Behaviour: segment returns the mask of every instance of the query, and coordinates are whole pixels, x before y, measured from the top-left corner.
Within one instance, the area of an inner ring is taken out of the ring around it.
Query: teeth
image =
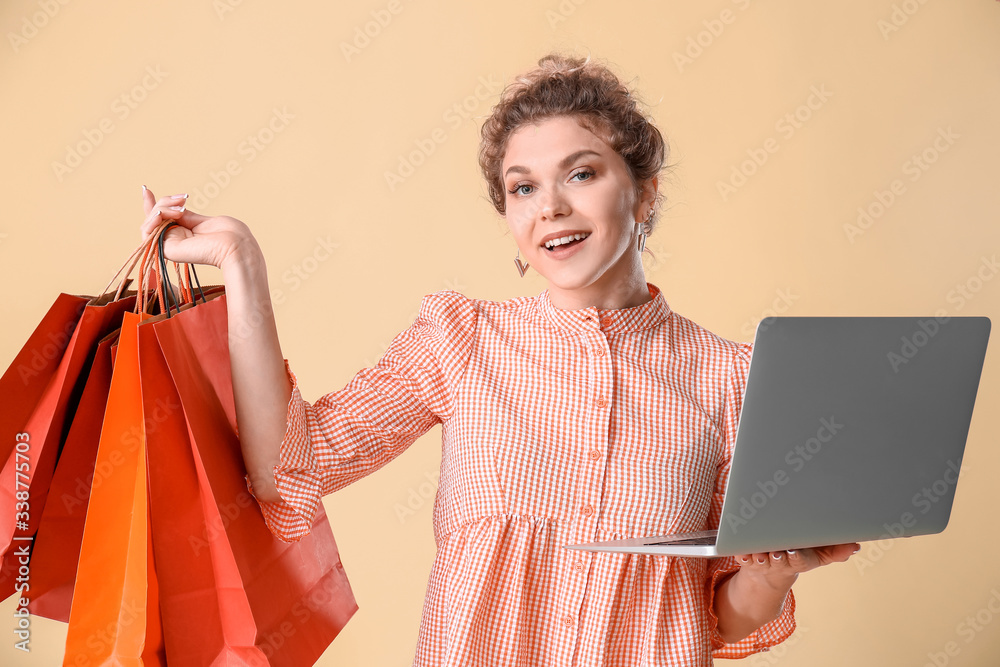
[[[544,245],[547,248],[551,248],[563,244],[569,243],[575,240],[579,240],[588,237],[591,233],[578,233],[580,234],[571,235],[547,241]]]

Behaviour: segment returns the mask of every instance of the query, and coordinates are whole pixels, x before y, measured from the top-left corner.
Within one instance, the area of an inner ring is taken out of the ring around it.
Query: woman
[[[426,296],[414,324],[395,338],[376,367],[360,371],[345,388],[308,405],[280,351],[261,252],[246,225],[230,217],[205,217],[184,208],[184,195],[157,200],[144,188],[146,235],[165,219],[181,223],[166,238],[165,253],[173,260],[220,266],[226,283],[231,331],[247,332],[230,340],[234,392],[249,484],[274,534],[291,541],[305,534],[322,497],[383,466],[434,425],[441,423],[444,448],[434,514],[437,551],[428,586],[414,665],[710,665],[714,657],[742,657],[782,642],[794,629],[792,585],[799,573],[849,557],[858,544],[710,560],[578,552],[562,549],[566,544],[717,527],[752,346],[722,339],[671,310],[659,289],[645,280],[640,253],[657,217],[658,179],[667,153],[664,141],[614,74],[596,63],[552,54],[506,89],[483,128],[480,161],[496,211],[505,218],[518,247],[517,270],[537,270],[549,283],[543,294],[491,303],[447,290]]]

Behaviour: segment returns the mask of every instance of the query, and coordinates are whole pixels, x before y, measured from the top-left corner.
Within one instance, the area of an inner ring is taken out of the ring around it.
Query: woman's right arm
[[[228,216],[204,216],[185,209],[185,197],[166,197],[157,201],[149,190],[144,188],[143,195],[146,218],[141,228],[145,238],[164,220],[176,221],[180,226],[168,229],[164,242],[164,255],[171,261],[214,265],[222,270],[226,289],[230,358],[236,414],[243,456],[254,494],[259,501],[276,502],[281,500],[274,482],[273,469],[279,462],[279,447],[285,434],[287,410],[292,390],[280,348],[269,292],[265,262],[257,241],[244,223]]]

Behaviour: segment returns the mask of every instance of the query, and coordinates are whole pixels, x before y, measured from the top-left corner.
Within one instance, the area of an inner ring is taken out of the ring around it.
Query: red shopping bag
[[[223,525],[223,520],[208,488],[199,473],[181,403],[153,331],[148,324],[139,328],[140,375],[146,428],[151,520],[157,575],[161,588],[161,606],[166,654],[170,664],[197,666],[223,664],[268,665],[267,656],[255,645],[257,629]]]
[[[70,666],[84,660],[90,665],[165,665],[158,614],[158,598],[150,552],[150,536],[148,522],[145,441],[142,431],[142,412],[136,326],[149,315],[126,313],[123,320],[94,468],[110,463],[112,471],[100,485],[91,489],[75,581],[63,665]]]
[[[31,536],[36,532],[43,513],[56,461],[77,407],[99,339],[120,326],[123,313],[135,304],[134,297],[113,302],[108,295],[91,299],[61,295],[57,302],[64,301],[78,305],[81,299],[83,304],[75,323],[69,318],[61,320],[67,330],[72,327],[59,362],[27,418],[22,422],[13,422],[16,432],[24,433],[28,445],[26,453],[11,453],[0,471],[0,507],[14,507],[18,512],[0,513],[0,599],[4,599],[15,591],[19,559],[15,557],[15,544],[24,544],[13,540],[16,531],[20,537]],[[15,371],[16,378],[34,379],[23,368],[18,370],[17,359],[5,377]],[[22,410],[23,404],[12,389],[12,401]],[[17,492],[27,492],[27,501],[18,501]],[[84,420],[93,419],[93,415],[83,414],[79,417]],[[50,342],[48,350],[56,349],[55,342]],[[14,439],[4,436],[3,441],[13,443]],[[11,411],[8,418],[13,419],[19,415]]]
[[[258,505],[246,489],[244,464],[237,434],[229,357],[226,297],[222,295],[189,308],[172,317],[142,325],[140,335],[152,328],[175,387],[187,423],[200,492],[215,506],[215,520],[204,525],[205,534],[188,534],[188,544],[205,549],[228,545],[238,583],[243,588],[256,628],[255,644],[273,666],[300,667],[314,663],[358,609],[326,515],[322,510],[316,514],[311,533],[296,543],[282,542],[268,530]],[[161,589],[165,634],[170,635],[172,593],[165,578]],[[161,544],[154,510],[154,547],[159,567]]]
[[[107,460],[99,470],[94,470],[102,423],[111,383],[112,363],[111,346],[118,340],[115,332],[99,343],[79,405],[54,473],[48,496],[35,539],[30,561],[31,581],[28,610],[35,615],[65,622],[69,621],[70,608],[91,488],[95,483],[98,487],[115,469]]]
[[[0,408],[0,461],[6,462],[15,446],[13,434],[20,432],[37,405],[60,361],[88,301],[88,297],[60,294],[8,368],[0,380],[0,394],[3,398]]]

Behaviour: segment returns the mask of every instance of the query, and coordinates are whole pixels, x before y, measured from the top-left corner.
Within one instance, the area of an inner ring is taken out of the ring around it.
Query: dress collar
[[[600,330],[606,333],[631,332],[658,326],[669,316],[671,310],[660,289],[652,283],[646,282],[652,300],[637,306],[619,309],[602,309],[594,307],[570,310],[557,308],[551,303],[549,289],[544,290],[536,299],[537,308],[543,319],[549,326],[557,330],[584,331]]]

